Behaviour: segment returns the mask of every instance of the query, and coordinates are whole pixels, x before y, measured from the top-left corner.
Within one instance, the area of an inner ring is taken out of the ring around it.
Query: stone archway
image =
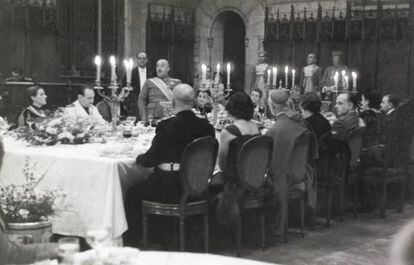
[[[245,19],[233,10],[225,9],[227,10],[220,10],[215,19],[213,20],[209,30],[209,39],[213,41],[213,45],[209,46],[209,51],[208,64],[214,66],[218,63],[224,64],[229,62],[232,66],[231,83],[233,89],[242,90],[244,89],[245,75],[245,40],[246,32]]]
[[[257,53],[262,47],[264,32],[264,10],[260,0],[251,0],[247,1],[241,0],[237,1],[205,0],[201,0],[196,12],[196,21],[194,55],[195,77],[200,71],[202,62],[212,65],[217,63],[217,58],[221,58],[220,49],[224,40],[220,40],[216,35],[221,32],[220,25],[223,21],[221,15],[229,12],[237,14],[243,22],[246,31],[245,35],[244,46],[245,53],[244,66],[244,89],[249,89],[252,70],[253,66],[257,64]]]

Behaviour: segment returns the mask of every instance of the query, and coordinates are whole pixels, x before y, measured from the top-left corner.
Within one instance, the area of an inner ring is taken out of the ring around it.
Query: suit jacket
[[[139,111],[142,118],[146,120],[151,113],[154,119],[158,119],[162,118],[164,114],[162,106],[159,103],[163,101],[170,101],[164,94],[160,89],[152,80],[155,80],[152,78],[146,81],[139,96],[138,103]],[[169,77],[164,81],[170,91],[177,85],[182,83],[179,79],[174,79]]]
[[[128,116],[134,116],[138,118],[136,119],[140,119],[140,115],[138,105],[138,99],[141,89],[141,82],[139,73],[138,66],[134,68],[133,68],[131,76],[131,85],[133,89],[128,97],[125,101],[124,106],[125,104],[126,114]],[[122,82],[123,86],[126,86],[126,75],[123,76]],[[148,68],[146,68],[147,74],[147,79],[153,75],[150,73]]]
[[[102,116],[94,105],[90,105],[89,108],[89,115],[87,112],[81,105],[79,101],[77,100],[72,104],[67,107],[66,108],[66,113],[70,115],[76,117],[85,118],[90,118],[94,123],[98,124],[102,124],[106,123]]]
[[[310,116],[305,119],[309,125],[310,128],[313,132],[318,140],[320,140],[321,136],[331,131],[331,126],[329,122],[324,116],[319,113],[316,113],[311,116]]]
[[[270,172],[275,180],[285,179],[291,170],[289,166],[295,143],[300,136],[308,130],[303,124],[293,119],[288,117],[285,113],[281,113],[276,119],[274,126],[266,132],[266,136],[267,135],[273,138],[273,151],[272,160],[270,166]],[[284,186],[286,186],[290,183],[284,182],[286,183],[275,183],[275,188],[280,189]]]
[[[152,142],[150,149],[144,154],[138,156],[136,160],[138,164],[144,167],[154,167],[162,163],[167,163],[172,162],[179,163],[183,152],[187,144],[200,137],[209,136],[215,137],[215,131],[212,125],[205,119],[197,117],[191,110],[185,110],[179,112],[173,117],[160,121],[157,126],[156,130],[156,134]]]
[[[356,112],[357,111],[351,111],[340,117],[332,124],[333,137],[347,142],[349,133],[355,129],[359,127],[359,118]]]

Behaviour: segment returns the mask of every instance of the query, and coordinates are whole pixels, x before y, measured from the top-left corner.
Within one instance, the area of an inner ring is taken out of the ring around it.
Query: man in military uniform
[[[321,92],[324,93],[328,93],[332,92],[336,90],[340,91],[344,90],[343,84],[344,81],[342,75],[342,73],[343,69],[348,76],[348,70],[346,66],[342,64],[341,58],[342,52],[340,51],[333,51],[332,54],[332,61],[333,65],[326,67],[326,68],[320,82]],[[336,71],[338,74],[338,86],[339,87],[335,88],[335,83],[334,78]]]
[[[149,119],[159,119],[163,117],[164,112],[162,107],[159,103],[165,101],[172,102],[172,91],[176,85],[180,84],[182,82],[178,79],[170,78],[169,73],[170,67],[168,61],[164,59],[159,59],[156,64],[157,77],[147,79],[145,83],[139,96],[138,102],[139,112],[143,121],[147,121]]]

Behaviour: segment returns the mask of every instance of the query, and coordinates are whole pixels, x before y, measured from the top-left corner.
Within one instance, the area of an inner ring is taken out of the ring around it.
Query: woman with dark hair
[[[218,159],[219,166],[223,171],[223,179],[224,189],[218,207],[218,219],[227,222],[233,220],[235,214],[233,211],[238,204],[237,192],[238,188],[237,161],[238,154],[242,145],[251,138],[260,134],[257,124],[251,119],[253,118],[254,106],[252,101],[248,94],[241,92],[237,92],[232,95],[227,104],[226,109],[234,122],[234,123],[228,126],[221,132]]]
[[[19,127],[28,125],[32,122],[38,121],[46,118],[46,115],[42,108],[46,103],[47,96],[43,88],[39,86],[32,86],[26,89],[26,102],[30,104],[23,110],[18,119],[18,125]]]
[[[209,105],[209,102],[211,98],[211,94],[209,90],[199,90],[197,93],[195,108],[203,117],[207,117],[205,116],[212,111],[212,109]]]
[[[304,94],[300,104],[301,113],[306,122],[317,138],[320,142],[322,136],[326,135],[330,136],[329,132],[331,132],[331,126],[328,120],[320,113],[322,104],[321,100],[319,96],[316,92],[309,92]]]

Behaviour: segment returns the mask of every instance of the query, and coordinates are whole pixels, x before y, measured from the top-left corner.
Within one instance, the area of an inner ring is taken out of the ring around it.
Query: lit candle
[[[351,73],[352,77],[352,82],[353,86],[352,88],[355,92],[357,88],[357,73],[355,72],[353,72]]]
[[[336,71],[334,75],[334,81],[335,91],[338,91],[338,85],[339,77],[339,73]]]
[[[296,70],[294,69],[292,69],[292,89],[294,87],[295,83],[295,76]]]
[[[349,83],[349,76],[347,75],[346,74],[344,78],[346,78],[344,80],[345,84],[348,89],[349,90],[350,90]]]
[[[273,67],[272,69],[273,73],[273,85],[276,89],[277,79],[277,69],[278,71],[277,67]]]
[[[342,90],[345,86],[345,78],[346,72],[347,71],[343,70],[341,72],[342,88]]]
[[[94,60],[94,62],[96,65],[96,81],[100,81],[101,67],[101,57],[98,55],[97,55]]]
[[[227,63],[227,67],[226,65],[227,71],[227,84],[230,85],[230,79],[231,67],[230,63]]]
[[[289,67],[287,66],[286,65],[284,71],[285,69],[285,88],[288,88],[288,77]]]
[[[132,59],[128,59],[130,60],[124,60],[124,63],[126,71],[126,81],[129,86],[131,82],[132,73],[133,63]]]
[[[202,76],[202,84],[205,84],[207,71],[207,67],[206,64],[202,64],[201,66]]]
[[[116,61],[114,56],[110,56],[111,72],[111,82],[116,82],[116,71],[115,73],[116,65]]]
[[[271,69],[268,69],[267,72],[267,83],[269,87],[270,85],[271,71]]]
[[[220,81],[220,69],[221,67],[219,63],[217,65],[216,75],[216,79],[215,81],[218,85]]]

